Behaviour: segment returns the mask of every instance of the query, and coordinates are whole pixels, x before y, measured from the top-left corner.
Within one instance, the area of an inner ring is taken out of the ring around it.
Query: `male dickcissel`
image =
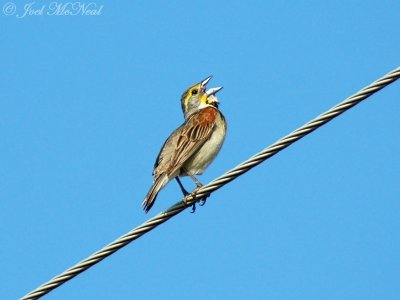
[[[181,176],[190,176],[200,188],[201,184],[194,176],[203,172],[215,158],[219,151],[224,141],[226,133],[227,125],[224,117],[217,107],[219,103],[215,95],[222,87],[212,88],[206,91],[206,86],[212,77],[210,76],[186,90],[181,97],[181,104],[185,119],[184,123],[171,134],[165,142],[155,162],[153,174],[154,180],[152,185],[142,204],[146,213],[150,210],[153,205],[159,191],[172,179],[176,178],[184,194],[188,194],[182,185],[178,177]]]

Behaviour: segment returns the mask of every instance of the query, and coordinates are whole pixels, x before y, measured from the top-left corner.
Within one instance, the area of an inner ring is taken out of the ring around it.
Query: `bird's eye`
[[[192,90],[191,94],[192,92],[192,95],[195,95],[199,92],[197,91],[199,90],[196,89]]]

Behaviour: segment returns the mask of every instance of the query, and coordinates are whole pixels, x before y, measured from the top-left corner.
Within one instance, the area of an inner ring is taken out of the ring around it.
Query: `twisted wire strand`
[[[30,300],[39,298],[81,273],[120,249],[189,207],[199,199],[209,195],[213,192],[225,185],[264,161],[328,122],[359,103],[378,91],[400,78],[400,66],[330,109],[315,118],[250,158],[202,187],[195,193],[188,195],[185,200],[177,203],[168,209],[160,213],[124,235],[118,238],[113,242],[88,257],[42,285],[21,298],[21,300]]]

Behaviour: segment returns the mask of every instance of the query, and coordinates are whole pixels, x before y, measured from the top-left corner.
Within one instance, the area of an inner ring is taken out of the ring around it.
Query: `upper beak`
[[[206,91],[207,96],[214,95],[223,88],[221,87],[214,87],[216,88],[211,88]],[[210,76],[208,77],[201,82],[202,89],[203,87],[205,91],[205,88],[208,83],[212,78],[212,76]]]
[[[208,77],[201,82],[201,86],[204,87],[205,87],[210,80],[211,80],[212,76],[210,76]]]

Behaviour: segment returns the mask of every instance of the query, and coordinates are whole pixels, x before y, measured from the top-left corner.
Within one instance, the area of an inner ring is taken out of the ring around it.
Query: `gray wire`
[[[400,67],[399,67],[343,101],[291,133],[276,142],[224,174],[199,189],[196,193],[195,199],[192,194],[187,196],[186,203],[181,201],[150,219],[90,256],[24,296],[21,300],[37,299],[48,293],[62,284],[71,279],[138,238],[192,205],[195,201],[210,194],[282,150],[323,125],[396,80],[400,78]]]

